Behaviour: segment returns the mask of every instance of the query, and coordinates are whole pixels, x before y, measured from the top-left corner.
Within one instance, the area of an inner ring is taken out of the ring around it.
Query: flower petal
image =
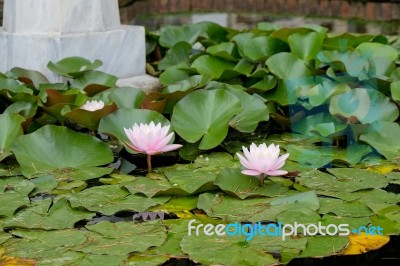
[[[270,170],[272,171],[268,171],[267,175],[272,176],[276,176],[285,175],[289,172],[282,170]]]
[[[261,173],[255,170],[251,170],[245,169],[247,170],[242,170],[241,173],[247,175],[255,176],[259,176]]]

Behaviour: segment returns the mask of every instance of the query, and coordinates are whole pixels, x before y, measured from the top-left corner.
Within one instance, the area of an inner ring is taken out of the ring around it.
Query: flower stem
[[[260,174],[259,181],[259,185],[262,186],[264,185],[265,175],[266,174]]]
[[[151,157],[151,155],[147,154],[147,161],[148,171],[149,173],[152,172]]]

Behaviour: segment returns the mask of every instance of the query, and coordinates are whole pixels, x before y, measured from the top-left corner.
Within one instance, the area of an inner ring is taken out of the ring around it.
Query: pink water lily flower
[[[83,105],[79,108],[81,109],[92,112],[99,110],[104,108],[105,104],[103,101],[99,100],[99,101],[94,100],[92,101],[88,101]]]
[[[287,174],[289,172],[279,169],[284,166],[286,160],[289,156],[289,154],[285,154],[280,157],[280,150],[279,145],[270,144],[268,147],[265,143],[258,146],[256,144],[252,143],[249,150],[245,147],[242,147],[243,149],[244,156],[238,153],[236,153],[242,165],[245,169],[241,172],[246,175],[260,176],[260,185],[264,184],[264,180],[266,175],[273,176],[278,176]]]
[[[125,133],[129,140],[130,141],[125,143],[129,148],[136,152],[147,154],[147,160],[149,171],[151,171],[151,155],[154,155],[174,150],[183,146],[179,144],[169,144],[174,135],[174,132],[168,134],[170,126],[163,126],[159,122],[156,126],[154,122],[150,122],[150,124],[146,124],[140,123],[139,126],[136,122],[131,129],[124,128]]]

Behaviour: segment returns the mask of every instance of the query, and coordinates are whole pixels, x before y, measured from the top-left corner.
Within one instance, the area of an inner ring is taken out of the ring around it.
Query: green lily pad
[[[153,121],[155,124],[160,123],[165,126],[170,124],[168,120],[163,116],[159,113],[151,110],[137,109],[131,109],[123,108],[112,113],[105,117],[100,121],[99,128],[99,132],[112,135],[120,140],[121,142],[128,141],[128,139],[124,131],[124,128],[132,128],[135,123],[139,124],[142,123],[148,124]]]
[[[324,41],[325,35],[317,32],[310,32],[308,33],[297,33],[293,34],[288,37],[288,42],[292,53],[296,55],[305,60],[315,59],[317,55],[321,49]]]
[[[237,199],[237,198],[219,193],[219,194],[204,193],[199,196],[197,207],[205,211],[209,217],[220,218],[226,221],[245,221],[254,215],[268,209],[271,199],[265,198],[250,198],[245,200]]]
[[[62,198],[51,206],[52,200],[48,199],[34,202],[31,207],[22,210],[12,217],[0,221],[0,225],[4,227],[19,228],[44,229],[48,230],[55,229],[73,228],[76,222],[83,220],[88,220],[94,217],[95,213],[75,209],[71,208],[70,203],[64,198]]]
[[[314,237],[307,237],[307,245],[305,249],[300,253],[300,257],[321,257],[325,256],[334,255],[341,252],[345,247],[348,243],[347,237],[324,236],[318,236]]]
[[[392,103],[388,97],[376,90],[360,88],[355,88],[348,92],[333,96],[330,101],[329,112],[333,115],[344,117],[351,123],[357,123],[358,121],[364,124],[372,123],[378,121],[395,121],[399,115],[399,108],[393,103]]]
[[[65,127],[58,127],[49,125],[41,128],[34,133],[22,136],[17,139],[12,147],[12,151],[15,155],[21,167],[23,174],[28,177],[36,175],[64,169],[80,169],[89,168],[110,163],[113,159],[112,153],[109,147],[96,138],[90,136],[75,132]]]
[[[269,112],[268,108],[265,104],[263,99],[256,95],[250,95],[246,92],[239,90],[233,89],[229,92],[231,92],[240,100],[243,111],[231,119],[229,123],[231,127],[236,129],[241,132],[249,133],[253,132],[261,121],[269,121]]]
[[[227,43],[222,43],[211,46],[207,48],[206,52],[212,55],[229,61],[233,61],[235,62],[239,60],[240,58],[237,48],[235,44],[230,42],[225,42]]]
[[[122,222],[112,223],[105,220],[94,225],[87,225],[86,228],[92,232],[98,233],[90,235],[91,241],[86,242],[79,249],[79,251],[95,254],[104,255],[126,255],[133,252],[142,252],[151,247],[160,246],[166,239],[167,235],[165,226],[158,222],[150,222],[137,224],[130,222]]]
[[[160,62],[158,66],[159,71],[160,70],[164,70],[172,66],[177,65],[181,63],[189,63],[189,58],[192,48],[190,44],[186,42],[180,42],[175,44],[172,48],[168,50],[165,56]]]
[[[368,171],[360,169],[350,168],[334,168],[328,170],[332,175],[328,174],[318,171],[312,171],[299,174],[301,176],[295,179],[301,184],[311,189],[319,191],[353,192],[365,189],[376,188],[382,188],[388,186],[388,180],[382,175]]]
[[[199,149],[210,149],[215,147],[221,143],[228,133],[229,121],[233,116],[241,111],[240,102],[234,94],[223,90],[217,89],[218,90],[202,91],[196,91],[186,96],[175,105],[171,122],[175,130],[182,138],[191,143],[194,143],[202,139],[199,145]]]
[[[392,136],[397,136],[398,133],[400,133],[400,126],[398,123],[394,123],[385,121],[381,121],[374,124],[368,129],[366,133],[360,135],[360,140],[369,144],[377,150],[381,154],[386,157],[386,159],[390,160],[398,158],[400,155],[400,138],[395,138]]]
[[[368,217],[372,215],[372,211],[364,204],[356,202],[348,202],[341,200],[337,199],[323,198],[319,198],[321,206],[318,213],[323,214],[332,213],[338,216],[345,217]]]
[[[83,74],[84,72],[94,70],[102,66],[102,62],[100,60],[96,60],[93,62],[81,57],[69,57],[61,60],[56,63],[50,62],[49,62],[47,66],[51,71],[59,75],[69,77],[77,77]]]
[[[289,190],[286,186],[269,181],[267,181],[263,186],[259,186],[259,180],[255,177],[242,174],[239,169],[230,168],[226,168],[221,170],[214,184],[221,188],[223,191],[231,195],[234,195],[242,199],[259,196],[274,197],[279,196],[284,194]]]
[[[13,143],[17,137],[22,136],[23,132],[21,124],[25,119],[21,116],[17,114],[11,113],[6,114],[1,114],[0,117],[0,161],[12,154],[11,153],[10,148]]]
[[[266,62],[266,66],[267,64],[269,70],[279,78],[282,79],[294,79],[302,77],[310,76],[311,74],[306,66],[304,61],[295,55],[291,53],[281,52],[283,53],[279,53],[272,55]]]
[[[232,265],[264,265],[273,265],[277,263],[276,259],[273,258],[272,255],[261,252],[256,248],[244,241],[244,237],[234,236],[207,236],[203,234],[197,236],[195,235],[184,237],[181,243],[181,248],[184,253],[188,254],[191,259],[199,263],[209,265],[213,264]],[[225,251],[229,249],[229,253]],[[200,246],[204,248],[199,248]]]
[[[147,94],[143,91],[139,89],[130,87],[120,87],[118,88],[114,88],[111,92],[108,97],[116,104],[119,109],[126,108],[139,109],[143,100]]]
[[[37,71],[31,70],[15,67],[10,70],[20,81],[28,85],[32,84],[36,89],[39,88],[40,83],[49,83],[48,79],[41,73]]]
[[[263,62],[269,57],[273,55],[281,52],[285,52],[289,50],[287,43],[275,38],[268,36],[258,36],[252,33],[241,33],[234,36],[233,41],[237,43],[239,54],[244,58],[253,61]]]
[[[110,104],[112,105],[107,105],[105,106],[101,109],[95,111],[91,111],[85,110],[78,108],[71,110],[64,109],[64,116],[81,125],[82,125],[91,130],[96,130],[98,126],[100,121],[102,118],[116,110],[116,105],[114,104]]]
[[[117,77],[100,71],[86,71],[74,79],[71,85],[72,88],[75,88],[86,93],[89,96],[93,96],[97,94],[115,86],[118,79]]]
[[[116,185],[102,185],[104,186],[93,187],[82,191],[78,193],[72,194],[68,197],[73,208],[82,207],[92,211],[100,212],[106,215],[111,215],[121,211],[143,212],[154,206],[166,203],[170,198],[169,196],[165,196],[150,198],[145,197],[147,196],[135,195],[131,195],[127,190],[123,189]]]

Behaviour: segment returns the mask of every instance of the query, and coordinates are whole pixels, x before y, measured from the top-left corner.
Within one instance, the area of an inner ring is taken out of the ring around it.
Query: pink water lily
[[[260,176],[260,185],[264,184],[264,180],[266,175],[273,176],[278,176],[287,174],[289,172],[279,169],[284,166],[286,160],[289,156],[289,154],[285,154],[280,157],[280,150],[279,145],[272,144],[268,146],[265,143],[258,146],[256,144],[252,143],[249,150],[245,147],[242,147],[243,149],[244,156],[238,153],[236,153],[242,165],[245,169],[241,172],[246,175]]]
[[[150,122],[150,124],[146,124],[140,123],[139,126],[136,122],[131,129],[124,128],[125,133],[129,140],[129,142],[124,143],[131,149],[136,152],[147,154],[147,160],[149,171],[151,171],[151,155],[154,155],[174,150],[183,146],[179,144],[169,144],[174,135],[173,132],[169,134],[170,126],[162,126],[160,122],[156,125],[154,122]]]
[[[103,101],[99,100],[99,101],[94,100],[92,101],[88,101],[83,105],[79,108],[81,109],[92,112],[99,110],[104,108],[105,104]]]

